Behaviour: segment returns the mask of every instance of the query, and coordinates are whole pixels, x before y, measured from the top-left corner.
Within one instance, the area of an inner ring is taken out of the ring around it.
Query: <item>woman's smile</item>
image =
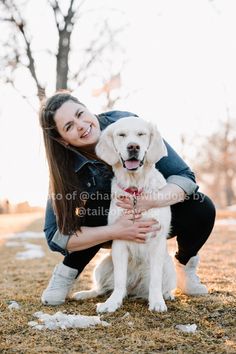
[[[90,134],[92,130],[92,125],[90,125],[86,131],[82,134],[80,138],[85,138],[90,136],[92,134]]]

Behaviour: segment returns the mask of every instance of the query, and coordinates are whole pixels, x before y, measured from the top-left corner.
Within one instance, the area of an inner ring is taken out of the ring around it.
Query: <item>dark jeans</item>
[[[177,237],[178,250],[175,256],[182,264],[186,264],[190,258],[196,255],[208,238],[214,225],[215,217],[215,207],[209,197],[201,193],[197,192],[190,196],[183,202],[171,206],[172,217],[170,237],[168,238]],[[72,268],[78,269],[78,276],[85,267],[96,254],[102,246],[102,244],[84,250],[73,252],[65,257],[63,263]]]

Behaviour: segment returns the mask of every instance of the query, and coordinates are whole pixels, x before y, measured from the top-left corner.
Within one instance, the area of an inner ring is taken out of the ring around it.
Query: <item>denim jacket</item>
[[[110,202],[111,181],[113,174],[102,161],[90,160],[78,152],[74,154],[75,168],[75,172],[78,176],[78,180],[82,183],[83,197],[87,197],[87,201],[83,223],[84,226],[99,226],[106,225]],[[187,165],[165,140],[168,156],[164,157],[156,163],[156,167],[163,175],[169,183],[176,184],[182,188],[188,196],[194,193],[198,188],[196,183],[194,174]],[[68,240],[70,236],[61,234],[58,229],[55,214],[53,210],[50,198],[47,203],[45,219],[44,231],[50,250],[60,252],[65,255],[68,253],[66,249]],[[109,125],[121,118],[129,116],[137,116],[131,113],[122,111],[112,111],[97,115],[101,130],[105,129]]]

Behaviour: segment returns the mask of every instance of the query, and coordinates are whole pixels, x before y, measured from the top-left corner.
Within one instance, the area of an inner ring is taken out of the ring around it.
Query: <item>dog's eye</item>
[[[147,135],[143,132],[137,132],[139,133],[136,135],[141,136]]]
[[[126,134],[124,133],[119,133],[118,136],[122,137],[126,137]]]

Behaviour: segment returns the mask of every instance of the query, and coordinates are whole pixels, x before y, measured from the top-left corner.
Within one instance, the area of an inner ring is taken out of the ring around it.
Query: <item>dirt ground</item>
[[[24,249],[23,244],[13,247],[7,247],[7,242],[11,239],[3,237],[13,232],[31,231],[42,232],[42,214],[20,215],[0,216],[0,246],[1,252],[0,265],[1,269],[0,284],[0,353],[32,354],[37,353],[99,353],[103,354],[140,353],[195,353],[236,353],[236,225],[232,223],[216,225],[210,238],[200,254],[201,262],[199,273],[202,280],[209,287],[209,295],[199,297],[188,297],[177,292],[176,298],[174,302],[167,301],[168,312],[161,314],[148,311],[147,302],[139,300],[126,299],[122,307],[115,314],[104,314],[103,319],[110,323],[109,327],[98,326],[84,329],[50,330],[35,330],[28,326],[28,322],[34,320],[33,315],[37,310],[53,314],[60,310],[68,314],[96,315],[96,303],[104,301],[104,297],[82,302],[68,301],[63,305],[56,307],[45,307],[41,305],[40,298],[42,291],[46,287],[54,266],[63,258],[58,254],[50,252],[43,238],[33,238],[26,241],[34,244],[41,245],[45,253],[43,258],[27,260],[16,260],[16,253]],[[101,251],[86,269],[75,285],[74,290],[87,289],[91,287],[91,275],[94,265],[105,251]],[[178,324],[197,324],[197,329],[195,333],[184,333],[174,327]],[[17,301],[22,307],[18,310],[11,310],[7,307],[12,300]],[[175,241],[171,240],[167,242],[172,252],[175,248]]]

